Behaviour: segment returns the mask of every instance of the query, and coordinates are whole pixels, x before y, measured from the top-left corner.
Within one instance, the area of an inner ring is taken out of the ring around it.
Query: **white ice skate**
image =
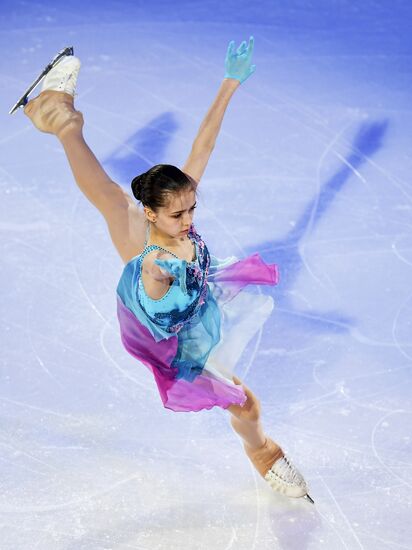
[[[42,91],[46,91],[47,90],[63,92],[68,94],[74,97],[77,79],[81,64],[79,58],[72,56],[67,56],[60,61],[59,64],[52,68],[52,70],[48,73],[43,82]]]
[[[314,504],[313,500],[308,493],[308,487],[302,475],[296,467],[292,463],[288,457],[284,456],[277,460],[267,472],[264,478],[275,491],[290,497],[304,497]]]
[[[302,475],[292,463],[288,457],[284,456],[283,451],[280,458],[275,459],[279,454],[279,446],[269,437],[267,437],[264,445],[256,449],[253,449],[244,444],[245,451],[254,466],[260,474],[269,484],[273,490],[289,497],[303,497],[314,504],[313,499],[309,496],[307,485]]]
[[[12,114],[17,111],[17,109],[26,105],[28,101],[28,97],[33,90],[39,85],[49,72],[61,62],[68,56],[73,56],[73,47],[66,47],[57,54],[43,70],[40,74],[27,89],[17,102],[11,109],[8,114]],[[49,89],[55,89],[53,88],[46,88]]]

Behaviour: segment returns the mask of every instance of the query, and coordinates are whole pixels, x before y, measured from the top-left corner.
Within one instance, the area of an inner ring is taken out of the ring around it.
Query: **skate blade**
[[[16,112],[18,108],[23,107],[27,104],[29,95],[41,82],[51,69],[57,65],[65,56],[73,55],[73,47],[67,47],[58,52],[58,53],[43,70],[37,78],[27,89],[24,93],[19,99],[9,112],[10,115]]]
[[[313,504],[315,504],[314,500],[311,498],[309,494],[307,494],[302,497],[308,500]]]

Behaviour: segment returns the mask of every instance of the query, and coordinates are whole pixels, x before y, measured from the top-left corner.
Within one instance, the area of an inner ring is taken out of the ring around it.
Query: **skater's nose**
[[[182,214],[182,222],[184,227],[186,228],[190,227],[191,219],[190,214],[187,212],[186,212]]]

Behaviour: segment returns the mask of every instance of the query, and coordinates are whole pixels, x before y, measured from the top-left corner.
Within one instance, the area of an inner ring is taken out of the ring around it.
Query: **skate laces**
[[[276,481],[283,484],[292,485],[297,485],[302,487],[306,487],[306,483],[303,477],[299,471],[292,463],[288,457],[284,456],[275,462],[267,473],[265,477],[270,479],[272,481]]]

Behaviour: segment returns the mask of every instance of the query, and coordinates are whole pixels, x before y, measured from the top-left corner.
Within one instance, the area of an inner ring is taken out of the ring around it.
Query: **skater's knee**
[[[234,419],[238,419],[242,421],[254,422],[258,422],[260,418],[261,414],[261,403],[249,389],[246,393],[247,399],[243,406],[235,405],[230,406],[228,409],[232,416],[232,421],[237,421]]]
[[[245,411],[246,413],[246,418],[250,421],[255,422],[259,420],[261,415],[261,405],[260,400],[259,400],[254,396],[253,400],[248,399],[246,402],[245,406],[248,406],[247,410]],[[250,401],[249,406],[248,405],[249,400]]]

